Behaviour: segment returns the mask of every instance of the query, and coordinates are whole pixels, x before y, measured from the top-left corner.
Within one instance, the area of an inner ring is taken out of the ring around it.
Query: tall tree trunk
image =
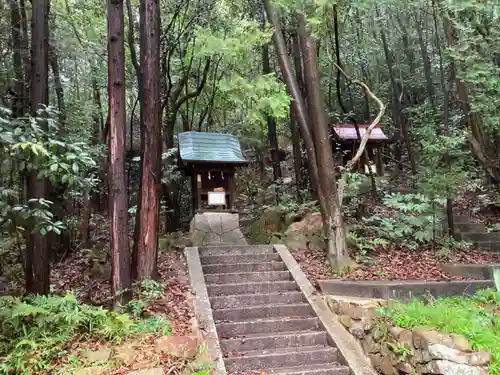
[[[416,27],[421,54],[423,63],[427,92],[431,106],[435,111],[435,103],[434,99],[435,95],[434,91],[434,86],[432,80],[432,71],[431,64],[426,44],[423,33],[422,19],[421,19],[416,22]],[[423,18],[426,15],[422,15]]]
[[[304,71],[310,120],[313,127],[314,143],[319,174],[320,188],[320,200],[324,202],[324,210],[323,214],[325,230],[327,237],[327,253],[330,263],[340,271],[351,264],[345,239],[345,231],[341,207],[342,202],[338,201],[337,188],[335,176],[335,166],[331,146],[326,109],[321,90],[315,41],[312,36],[304,14],[299,14],[299,33],[304,63]]]
[[[26,101],[25,94],[26,94],[25,87],[25,77],[23,69],[23,62],[22,60],[24,51],[22,31],[22,21],[20,11],[17,0],[10,0],[11,18],[12,47],[13,53],[13,65],[15,78],[14,89],[15,96],[14,96],[12,108],[12,112],[15,117],[22,117],[27,109],[25,105]]]
[[[109,188],[109,209],[111,240],[110,244],[112,255],[112,287],[114,299],[114,307],[119,308],[126,300],[129,295],[126,291],[131,287],[130,273],[130,255],[129,251],[127,194],[125,177],[126,123],[125,70],[124,29],[124,21],[123,0],[109,0],[108,7],[108,92],[109,102],[108,106],[109,126],[109,174],[108,178]]]
[[[457,73],[458,68],[454,60],[451,63],[451,69],[454,73],[456,87],[458,96],[469,130],[467,137],[471,145],[472,151],[484,169],[493,180],[500,181],[500,168],[497,161],[497,153],[490,141],[483,125],[482,120],[478,112],[472,110],[470,105],[468,89],[465,82],[461,79]],[[443,18],[443,26],[448,47],[451,47],[457,44],[458,40],[455,28],[449,15]]]
[[[64,95],[64,90],[62,84],[59,66],[57,53],[53,45],[49,43],[49,59],[54,79],[54,83],[58,106],[59,114],[59,125],[61,130],[65,133],[66,121],[66,111]]]
[[[294,31],[291,36],[292,42],[292,53],[295,70],[295,78],[301,95],[304,101],[306,90],[305,92],[302,64],[300,42],[299,37],[296,31]],[[303,139],[300,126],[297,120],[297,116],[293,102],[291,104],[291,116],[295,124],[296,131],[300,137],[293,141],[294,143],[294,158],[300,156],[300,161],[295,161],[296,168],[300,166],[300,170],[302,173],[302,166],[303,162],[302,157],[302,144],[301,140]],[[305,162],[308,172],[300,175],[302,179],[308,176],[311,182],[311,195],[313,200],[319,201],[317,188],[319,183],[313,179],[318,178],[311,168],[311,163]],[[301,184],[303,190],[307,185],[308,181],[303,180]]]
[[[274,118],[270,116],[267,116],[268,134],[270,152],[273,170],[273,175],[275,182],[281,178],[281,172],[278,149],[278,142],[276,130],[276,122]],[[269,51],[269,44],[267,43],[262,46],[262,60],[263,74],[268,74],[273,73],[270,66]],[[265,12],[263,9],[263,20],[265,20]],[[265,26],[265,22],[263,22],[263,27]]]
[[[283,76],[289,92],[293,100],[298,122],[305,142],[311,170],[315,176],[314,181],[318,182],[317,188],[324,226],[328,239],[328,255],[331,262],[340,270],[350,263],[345,240],[342,214],[340,210],[336,189],[334,165],[327,126],[327,120],[324,103],[319,84],[319,77],[317,63],[317,50],[309,30],[307,28],[307,22],[303,14],[299,14],[301,48],[304,60],[306,89],[310,114],[314,115],[314,119],[309,118],[305,103],[294,75],[288,54],[279,19],[269,0],[263,0],[268,19],[273,25],[275,30],[274,37],[275,46]],[[315,124],[313,137],[310,124]]]
[[[141,183],[139,193],[139,200],[136,221],[137,228],[133,255],[135,270],[135,276],[140,280],[155,277],[157,272],[156,266],[158,241],[161,177],[161,113],[160,90],[160,17],[159,4],[157,0],[141,0],[140,7],[140,17],[141,31],[140,35],[141,53],[141,67],[143,75],[143,93],[144,105],[143,122],[141,136]]]
[[[49,27],[48,23],[49,15],[49,0],[38,0],[32,2],[32,15],[31,70],[32,76],[31,83],[31,115],[34,117],[44,116],[37,111],[42,109],[49,104],[48,89],[48,47]],[[47,238],[39,232],[29,233],[29,238],[26,249],[26,288],[28,293],[41,294],[48,294],[50,289],[50,252],[48,246]],[[28,195],[29,199],[35,199],[46,198],[47,190],[47,181],[44,179],[38,179],[36,175],[32,173],[28,178]],[[28,268],[32,265],[32,269]]]
[[[385,32],[381,27],[380,31],[386,62],[389,72],[393,96],[392,107],[393,119],[397,127],[395,138],[401,138],[401,134],[403,142],[405,143],[412,172],[413,175],[416,175],[417,171],[415,160],[413,155],[407,122],[403,117],[401,99],[400,101],[398,86],[395,78],[393,64],[393,55],[389,50],[389,49]],[[377,8],[377,15],[380,16],[378,10]]]
[[[443,94],[443,115],[442,117],[444,126],[443,127],[443,133],[445,136],[449,136],[449,90],[446,82],[444,64],[438,25],[437,5],[435,0],[432,0],[432,5],[435,37],[436,41],[436,47],[439,60],[440,82]],[[447,196],[446,203],[446,207],[448,230],[449,237],[453,237],[455,233],[454,227],[453,206],[453,199],[450,191],[448,189],[446,196]],[[451,170],[450,156],[447,151],[444,157],[446,166],[450,172]]]

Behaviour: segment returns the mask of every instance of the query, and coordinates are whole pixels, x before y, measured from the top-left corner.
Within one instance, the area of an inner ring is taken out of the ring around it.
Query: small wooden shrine
[[[332,142],[332,150],[334,155],[338,155],[342,160],[342,165],[346,165],[348,161],[352,159],[359,146],[359,142],[354,124],[335,124],[331,126]],[[383,147],[391,141],[383,132],[379,123],[371,132],[366,147],[368,155],[368,161],[363,156],[357,166],[359,172],[366,172],[375,164],[376,173],[381,177],[384,173],[384,167],[382,153]],[[370,124],[359,124],[358,126],[361,138],[363,137]]]
[[[249,163],[244,157],[237,137],[229,134],[201,132],[190,132],[178,133],[179,166],[186,176],[190,176],[192,189],[192,204],[193,214],[200,212],[213,211],[234,211],[235,192],[234,175],[236,168]]]

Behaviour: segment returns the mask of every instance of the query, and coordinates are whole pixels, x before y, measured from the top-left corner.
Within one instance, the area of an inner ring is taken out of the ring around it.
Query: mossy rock
[[[286,226],[285,221],[285,213],[277,207],[272,207],[267,210],[263,212],[259,218],[251,224],[249,234],[250,239],[252,243],[257,244],[266,244],[270,243],[271,238],[277,233],[281,233],[285,230]]]

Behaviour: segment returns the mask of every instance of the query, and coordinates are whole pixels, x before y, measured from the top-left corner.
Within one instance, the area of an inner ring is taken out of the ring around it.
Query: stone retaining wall
[[[337,315],[340,322],[360,343],[365,353],[369,357],[372,364],[379,373],[386,375],[404,374],[487,375],[488,371],[487,367],[491,360],[491,353],[483,351],[473,351],[469,342],[463,335],[446,334],[431,330],[418,328],[410,330],[392,326],[387,319],[378,316],[377,311],[384,305],[391,302],[382,300],[349,298],[330,296],[326,296],[327,306]]]

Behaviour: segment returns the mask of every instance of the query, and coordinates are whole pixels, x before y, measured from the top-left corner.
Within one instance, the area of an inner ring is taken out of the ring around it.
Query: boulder
[[[468,364],[468,360],[467,355],[457,350],[441,344],[433,344],[428,346],[428,350],[430,354],[433,359],[445,360],[461,364]]]
[[[368,335],[363,341],[362,346],[365,353],[366,354],[373,354],[380,353],[381,347],[381,345],[375,341],[371,335]]]
[[[450,336],[452,340],[454,347],[459,350],[464,352],[468,352],[472,351],[472,347],[469,341],[465,336],[457,334],[451,334]]]
[[[154,368],[142,370],[139,370],[127,373],[126,375],[164,375],[165,373],[163,368],[159,367],[158,368]]]
[[[110,358],[112,353],[112,350],[108,348],[99,348],[101,349],[93,350],[86,350],[82,352],[82,355],[85,360],[90,363],[98,363],[105,362],[109,361]]]
[[[259,218],[252,223],[250,227],[249,234],[252,243],[264,244],[268,243],[271,237],[277,233],[281,233],[285,228],[284,219],[285,215],[279,207],[271,207],[262,213]]]
[[[161,353],[177,358],[190,359],[195,357],[198,351],[198,341],[196,337],[186,336],[165,336],[156,340],[155,345],[155,351],[160,354]]]
[[[340,315],[338,318],[339,322],[347,329],[348,329],[351,327],[353,322],[351,317],[347,315]]]
[[[426,348],[430,345],[437,344],[441,344],[450,347],[454,347],[453,341],[449,335],[438,332],[438,331],[420,328],[413,329],[413,344],[416,349],[422,349]]]
[[[104,367],[87,367],[89,368],[84,368],[76,370],[74,374],[75,375],[100,375],[104,374],[110,370]]]
[[[398,372],[394,367],[391,359],[390,356],[385,356],[387,357],[382,357],[379,369],[382,374],[387,375],[398,375]]]
[[[396,369],[400,372],[406,374],[411,374],[411,375],[415,374],[415,370],[411,364],[407,362],[401,362],[396,365]]]
[[[323,232],[323,223],[321,214],[317,212],[312,212],[305,215],[305,217],[300,221],[292,223],[285,232],[285,244],[292,250],[303,248],[320,249],[325,249],[325,242]]]
[[[423,372],[426,373],[432,374],[455,375],[485,375],[485,370],[479,367],[469,366],[464,364],[460,364],[445,360],[437,360],[430,363],[426,365],[426,370],[430,372]]]

